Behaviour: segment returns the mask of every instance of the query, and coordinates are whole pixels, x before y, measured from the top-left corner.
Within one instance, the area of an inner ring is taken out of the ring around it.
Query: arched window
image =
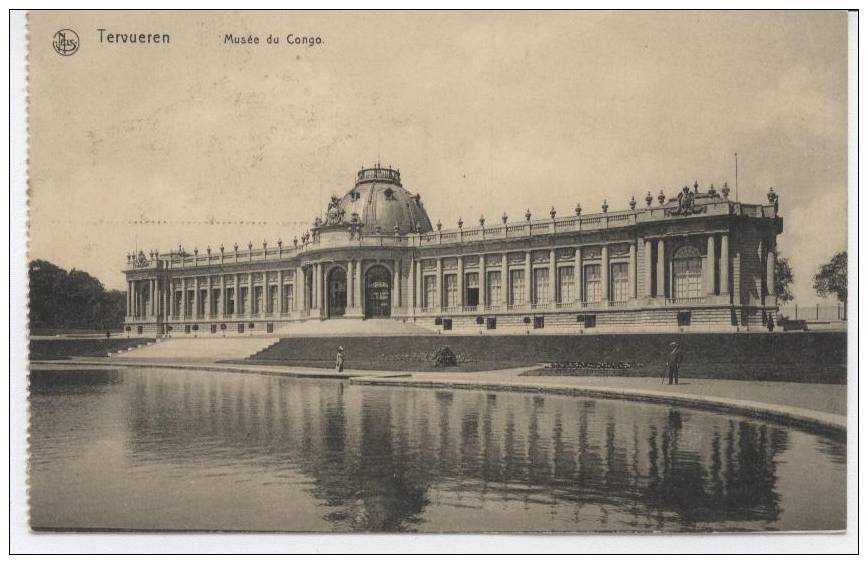
[[[692,246],[682,246],[674,253],[673,261],[674,298],[677,300],[681,299],[702,297],[702,258],[698,249]]]

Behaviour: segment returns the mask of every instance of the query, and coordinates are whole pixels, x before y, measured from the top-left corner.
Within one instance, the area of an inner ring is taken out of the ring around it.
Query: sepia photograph
[[[856,383],[847,342],[855,333],[848,307],[848,246],[851,230],[849,67],[853,28],[847,11],[35,11],[26,12],[26,174],[27,377],[10,383],[26,390],[27,528],[33,533],[275,533],[608,534],[809,533],[843,537],[848,531],[848,431],[848,394]]]

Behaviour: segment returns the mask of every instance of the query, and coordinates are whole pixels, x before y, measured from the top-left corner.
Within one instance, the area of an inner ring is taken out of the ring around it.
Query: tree
[[[834,294],[840,302],[846,303],[847,299],[847,250],[835,254],[829,262],[821,266],[814,277],[814,288],[818,295],[825,297]]]
[[[29,273],[30,287],[30,329],[82,329],[99,330],[122,327],[125,313],[126,294],[117,290],[106,290],[99,280],[83,271],[74,269],[69,272],[47,261],[35,260],[30,263]]]
[[[794,299],[791,288],[794,278],[793,272],[787,257],[778,257],[775,262],[775,283],[774,287],[776,296],[781,303],[786,303]]]

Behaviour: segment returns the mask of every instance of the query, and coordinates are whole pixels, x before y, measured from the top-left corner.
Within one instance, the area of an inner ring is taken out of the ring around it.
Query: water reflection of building
[[[323,515],[339,530],[413,530],[431,507],[480,508],[491,501],[573,510],[576,529],[631,529],[704,528],[725,523],[752,530],[773,525],[780,515],[775,457],[787,449],[787,432],[779,428],[707,414],[655,406],[548,396],[412,390],[338,385],[334,383],[276,384],[272,381],[237,381],[230,375],[184,373],[182,382],[161,383],[158,371],[128,373],[132,385],[130,447],[138,460],[213,466],[247,464],[253,473],[269,474],[271,481],[297,470],[310,479],[305,488],[323,504]]]
[[[776,193],[769,191],[766,205],[749,205],[730,200],[728,187],[700,192],[698,184],[683,189],[675,198],[645,196],[643,205],[632,199],[628,210],[609,212],[605,201],[600,213],[584,214],[577,204],[574,215],[558,217],[554,207],[545,219],[532,219],[529,210],[520,221],[488,221],[480,216],[478,225],[442,230],[439,221],[434,229],[419,196],[404,189],[399,170],[377,166],[359,171],[352,191],[330,201],[325,220],[317,218],[312,228],[294,241],[187,249],[181,246],[168,253],[140,252],[127,254],[127,327],[141,333],[208,334],[274,332],[292,322],[336,318],[393,318],[451,330],[559,328],[615,331],[645,327],[656,330],[730,330],[763,323],[778,308],[774,290],[776,236],[783,231]]]

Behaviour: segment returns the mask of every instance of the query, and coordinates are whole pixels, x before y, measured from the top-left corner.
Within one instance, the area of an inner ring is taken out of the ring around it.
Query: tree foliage
[[[124,319],[126,302],[126,293],[116,290],[106,290],[100,281],[83,271],[74,269],[69,272],[45,260],[33,260],[29,267],[30,293],[30,329],[114,329],[122,327]]]
[[[778,257],[775,261],[775,283],[774,287],[776,296],[781,303],[786,303],[794,299],[791,289],[794,278],[793,272],[787,257]]]
[[[830,295],[835,295],[840,302],[846,303],[847,299],[847,250],[835,254],[829,262],[821,266],[814,277],[814,289],[821,296],[826,297]]]

